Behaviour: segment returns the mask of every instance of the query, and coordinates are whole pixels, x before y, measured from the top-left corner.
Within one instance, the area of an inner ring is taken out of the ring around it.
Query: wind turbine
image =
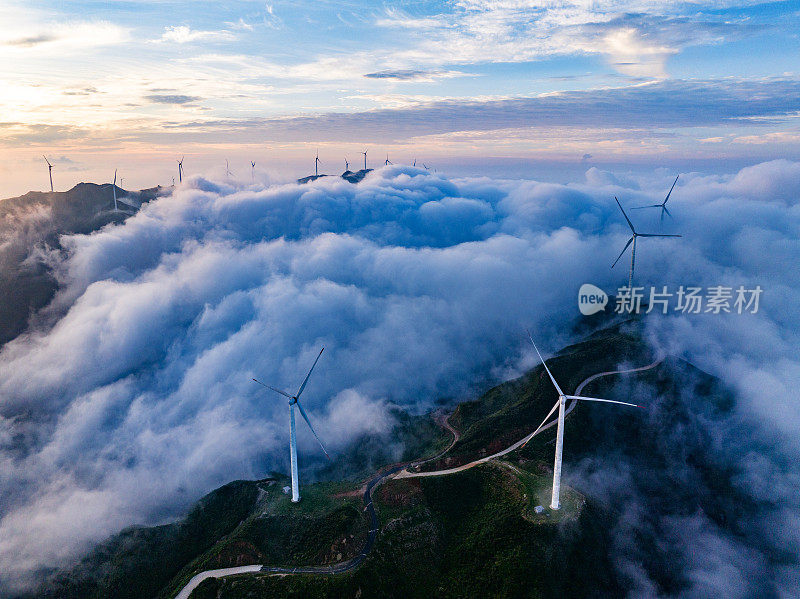
[[[320,160],[319,161],[318,149],[315,158],[315,176],[318,176],[318,167]]]
[[[113,195],[114,207],[114,211],[117,212],[118,210],[116,191],[117,169],[115,169],[114,178],[114,180],[112,186]]]
[[[227,158],[226,160],[226,177],[228,177],[228,178],[233,175],[229,168],[229,162]]]
[[[415,159],[414,157],[412,166],[415,167],[416,167],[416,157]]]
[[[183,156],[178,162],[179,172],[179,183],[183,182],[182,181],[182,165],[184,158]],[[173,180],[173,186],[174,184],[174,178]]]
[[[253,161],[251,161],[251,175],[252,181],[254,184],[255,172],[255,164],[257,164]]]
[[[289,422],[290,426],[290,451],[291,473],[292,503],[300,501],[296,436],[294,407],[297,406],[301,415],[308,425],[311,431],[328,459],[331,459],[324,446],[314,430],[308,417],[302,406],[299,402],[299,398],[305,388],[311,374],[324,350],[324,346],[320,351],[311,368],[302,383],[296,395],[292,395],[274,387],[267,385],[256,379],[251,379],[263,386],[284,396],[289,399],[290,418]]]
[[[632,236],[628,241],[620,254],[613,264],[611,268],[613,268],[630,245],[632,244],[631,257],[631,264],[629,276],[629,283],[628,287],[631,288],[635,264],[635,257],[636,241],[638,237],[681,237],[681,235],[671,234],[655,234],[637,233],[635,230],[633,225],[616,197],[615,199],[632,232]]]
[[[367,150],[361,153],[364,155],[364,170],[367,170]]]
[[[347,159],[347,157],[345,157],[345,172],[348,172],[349,170],[349,163]]]
[[[634,207],[633,209],[640,209],[654,207],[661,207],[660,221],[663,222],[664,215],[665,213],[671,217],[669,211],[666,206],[667,201],[668,201],[678,179],[680,175],[678,175],[672,185],[665,199],[662,203],[658,204],[643,206]]]
[[[43,157],[48,165],[49,173],[50,184],[51,188],[51,192],[53,192],[53,188],[52,171],[53,166],[43,154]]]
[[[557,408],[558,410],[558,419],[556,441],[553,484],[550,508],[557,511],[560,507],[560,490],[565,413],[566,399],[617,404],[640,408],[644,407],[633,403],[574,395],[566,395],[562,390],[551,373],[529,333],[529,338],[535,349],[543,365],[559,396],[556,403],[530,438],[535,436]],[[527,442],[520,447],[526,446]]]
[[[385,166],[393,164],[389,159],[387,153],[387,156],[385,162]]]

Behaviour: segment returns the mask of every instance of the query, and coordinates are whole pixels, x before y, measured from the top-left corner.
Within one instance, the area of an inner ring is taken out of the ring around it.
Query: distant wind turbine
[[[179,179],[179,183],[182,182],[182,175],[183,169],[182,165],[183,163],[184,157],[183,157],[178,161]],[[174,177],[173,179],[173,187],[174,185]]]
[[[320,162],[320,161],[318,153],[318,149],[315,158],[315,176],[317,176],[319,175],[318,170],[318,166]]]
[[[414,157],[412,166],[416,167],[416,157],[415,159]]]
[[[53,166],[43,154],[43,157],[45,160],[48,166],[49,175],[51,190],[52,193],[54,191],[53,187],[52,172]]]
[[[254,184],[255,176],[255,167],[256,163],[253,161],[251,161],[251,175],[252,181]]]
[[[367,150],[361,153],[364,155],[364,170],[367,170]]]
[[[389,160],[388,155],[388,153],[385,161],[385,165],[389,165],[394,164]]]
[[[349,163],[347,157],[345,157],[345,172],[349,171]]]
[[[529,333],[528,335],[545,369],[559,396],[558,400],[530,438],[534,437],[552,415],[554,411],[558,408],[558,419],[556,441],[553,484],[550,508],[557,511],[560,507],[560,490],[564,428],[566,400],[594,401],[642,408],[643,406],[631,403],[597,398],[564,394],[562,390],[551,373]],[[526,446],[527,442],[521,446]]]
[[[665,213],[671,217],[670,213],[666,206],[667,201],[668,201],[678,179],[680,175],[677,175],[665,199],[662,203],[651,205],[634,207],[633,209],[639,209],[655,207],[659,207],[662,209],[660,215],[660,221],[663,222],[664,215]]]
[[[117,168],[116,170],[115,168],[114,179],[112,186],[113,195],[114,207],[114,211],[116,212],[118,211],[118,207],[116,193]]]
[[[256,379],[252,380],[265,387],[288,398],[290,411],[290,451],[291,473],[292,503],[300,501],[297,451],[294,408],[295,404],[299,410],[301,415],[308,425],[311,431],[328,459],[331,459],[324,446],[314,430],[308,417],[302,406],[299,402],[299,398],[304,390],[312,372],[322,354],[324,346],[319,353],[312,366],[302,383],[296,395],[292,395],[274,387],[267,385]]]
[[[631,255],[631,262],[628,287],[632,289],[632,282],[635,264],[635,257],[636,241],[638,237],[681,237],[681,235],[671,234],[655,234],[637,233],[633,225],[616,197],[615,199],[632,232],[632,236],[625,245],[622,251],[610,268],[613,268],[630,245],[632,244]]]
[[[226,160],[226,177],[230,177],[234,174],[230,171],[229,167],[229,163],[227,158]]]

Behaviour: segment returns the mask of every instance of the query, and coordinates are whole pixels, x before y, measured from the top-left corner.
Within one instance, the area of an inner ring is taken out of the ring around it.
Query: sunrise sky
[[[43,153],[54,163],[55,190],[66,190],[79,181],[109,182],[118,167],[125,189],[171,184],[176,159],[184,155],[187,174],[222,175],[226,157],[237,177],[250,179],[250,160],[257,161],[258,177],[284,181],[313,171],[313,155],[319,149],[323,172],[340,173],[346,156],[356,165],[367,147],[372,167],[385,159],[409,163],[415,158],[448,173],[563,179],[594,165],[625,170],[659,167],[722,173],[771,158],[800,158],[800,3],[792,2],[541,1],[363,2],[297,2],[65,1],[55,2],[2,0],[0,10],[0,198],[49,187]]]

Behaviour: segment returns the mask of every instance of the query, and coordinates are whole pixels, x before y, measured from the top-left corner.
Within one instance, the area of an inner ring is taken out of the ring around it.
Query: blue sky
[[[0,4],[0,110],[1,196],[44,187],[41,153],[55,160],[57,187],[66,188],[81,180],[103,181],[115,167],[124,170],[131,188],[171,182],[174,158],[187,155],[187,173],[222,170],[226,157],[245,174],[251,158],[273,179],[304,174],[318,146],[325,170],[338,171],[346,154],[353,162],[366,146],[378,160],[388,153],[397,161],[425,160],[457,174],[475,173],[538,176],[581,170],[587,162],[620,169],[660,165],[703,165],[697,169],[724,170],[775,157],[800,158],[800,95],[797,84],[800,73],[800,3],[619,1],[460,0],[449,2],[325,2],[19,2],[12,0]],[[514,102],[530,107],[514,116]],[[545,103],[551,111],[530,110]]]

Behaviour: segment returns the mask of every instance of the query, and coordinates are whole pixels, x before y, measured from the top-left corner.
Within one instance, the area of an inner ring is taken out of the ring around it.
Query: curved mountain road
[[[299,574],[325,574],[332,575],[339,574],[352,570],[362,563],[373,547],[379,530],[379,521],[373,505],[371,494],[374,488],[388,478],[410,478],[448,475],[466,470],[507,454],[517,449],[535,435],[554,426],[557,421],[553,421],[526,436],[507,448],[494,454],[454,468],[428,472],[410,472],[406,469],[411,465],[418,465],[438,459],[449,451],[461,436],[449,423],[446,415],[437,422],[453,434],[453,439],[447,448],[432,457],[423,460],[397,465],[373,477],[365,486],[363,495],[364,509],[369,515],[370,527],[366,541],[358,555],[350,560],[326,566],[309,566],[283,567],[254,565],[204,571],[194,576],[174,599],[188,599],[192,592],[200,583],[208,578],[215,578],[248,573],[258,573],[279,576]],[[585,386],[600,377],[618,374],[628,374],[650,369],[658,365],[664,358],[659,356],[652,364],[631,369],[607,371],[595,374],[583,380],[576,388],[575,395],[580,394]],[[575,407],[577,400],[573,400],[564,414],[569,414]]]

